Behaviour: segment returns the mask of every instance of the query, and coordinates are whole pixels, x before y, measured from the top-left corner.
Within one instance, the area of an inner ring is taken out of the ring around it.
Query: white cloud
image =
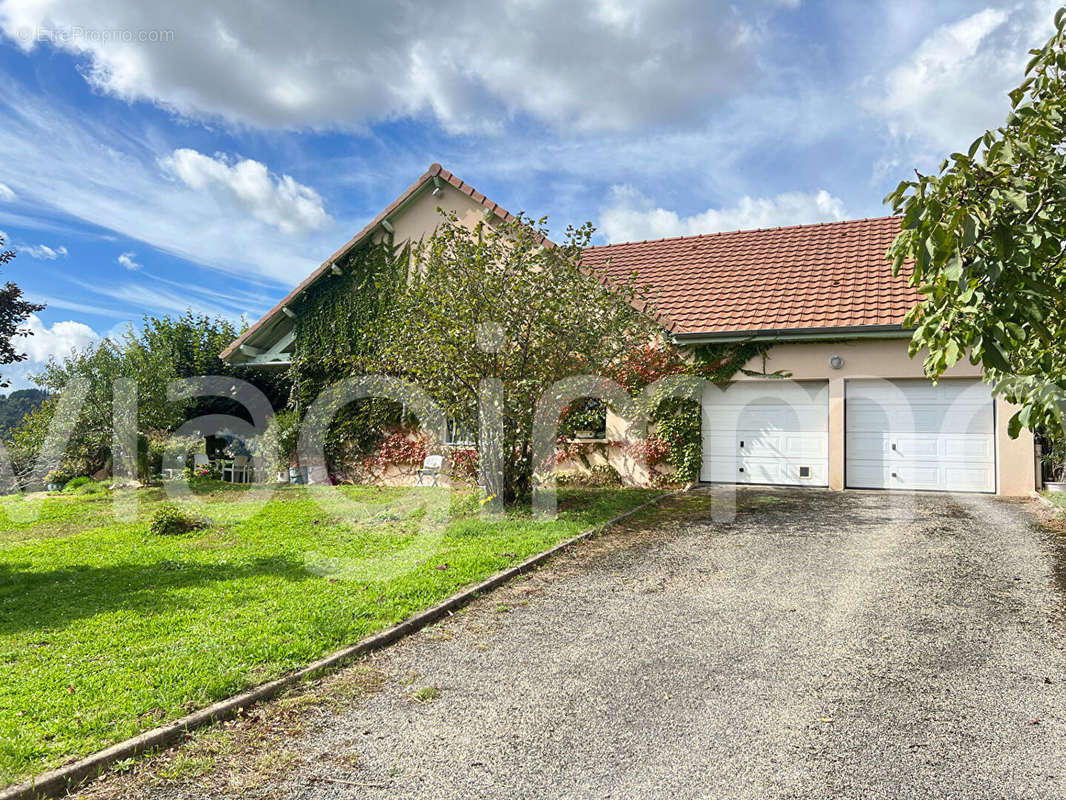
[[[221,316],[234,321],[249,309],[246,293],[234,292],[232,297],[227,295],[183,286],[180,291],[152,287],[144,283],[103,283],[97,284],[75,279],[74,283],[86,291],[118,301],[125,307],[135,309],[140,313],[182,314],[188,310],[212,316]],[[264,304],[255,305],[256,315],[270,306]],[[162,281],[171,284],[176,282]]]
[[[322,198],[315,190],[296,181],[290,175],[272,176],[264,164],[250,159],[232,160],[223,155],[213,158],[192,149],[182,148],[159,160],[163,169],[194,190],[210,192],[222,200],[246,211],[259,220],[278,229],[282,234],[295,235],[323,228],[331,219],[325,211]]]
[[[31,314],[23,327],[32,334],[27,337],[17,339],[16,348],[28,355],[30,361],[43,364],[53,357],[61,358],[76,349],[81,349],[99,340],[100,336],[90,326],[74,321],[63,321],[54,323],[51,327],[46,326],[37,315]]]
[[[143,266],[134,260],[136,253],[131,251],[120,254],[117,259],[117,263],[131,271],[138,270]]]
[[[18,254],[26,255],[37,260],[55,260],[61,256],[68,256],[68,251],[65,246],[61,246],[54,248],[42,244],[38,245],[32,245],[16,242],[4,231],[0,229],[0,240],[5,241],[5,247],[11,248]]]
[[[1043,44],[1051,32],[1051,19],[1057,2],[1040,1],[1015,5],[1008,10],[989,7],[934,30],[876,85],[876,93],[864,99],[867,110],[883,119],[892,135],[898,139],[910,141],[924,157],[934,153],[939,158],[954,150],[963,150],[984,131],[1003,124],[1010,108],[1006,93],[1021,82],[1029,49]]]
[[[13,202],[16,198],[16,194],[10,187],[3,183],[0,183],[0,201],[5,202]]]
[[[842,220],[846,217],[844,203],[824,189],[812,194],[797,192],[784,193],[768,198],[741,197],[734,207],[711,209],[685,218],[674,211],[656,207],[652,201],[630,186],[613,186],[608,204],[599,215],[599,231],[609,243],[711,233],[733,230],[759,228]]]
[[[187,116],[210,117],[274,128],[357,127],[367,122],[430,113],[451,130],[491,129],[508,116],[529,115],[549,123],[586,129],[623,129],[650,122],[703,120],[717,98],[735,92],[755,66],[767,17],[777,6],[795,7],[795,0],[737,4],[723,0],[603,0],[582,5],[563,0],[514,0],[488,6],[475,0],[452,3],[325,2],[306,5],[296,14],[285,0],[264,0],[252,15],[240,0],[194,0],[173,4],[148,4],[134,0],[8,0],[0,8],[0,29],[26,49],[37,46],[36,38],[19,32],[52,29],[51,45],[86,58],[85,77],[95,88],[127,100],[147,100]],[[87,31],[130,30],[132,37],[68,35],[79,28]]]
[[[313,237],[295,238],[259,220],[233,202],[201,190],[195,190],[161,172],[159,160],[173,154],[172,147],[158,147],[158,137],[110,120],[106,124],[91,114],[43,100],[0,78],[0,176],[24,200],[141,242],[191,262],[249,280],[266,279],[281,285],[291,285],[295,277],[308,274],[351,233],[352,225],[329,227]]]
[[[22,245],[17,249],[17,253],[29,255],[32,258],[39,260],[51,260],[53,261],[62,256],[67,256],[68,252],[66,246],[61,246],[54,248],[41,244],[37,245]]]

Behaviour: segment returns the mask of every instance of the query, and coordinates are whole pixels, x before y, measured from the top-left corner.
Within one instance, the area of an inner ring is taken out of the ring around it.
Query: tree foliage
[[[23,325],[31,314],[43,310],[45,305],[31,303],[23,299],[22,291],[15,283],[9,281],[0,288],[0,366],[25,360],[26,354],[20,353],[16,345],[16,338],[33,335]],[[4,239],[0,235],[0,265],[6,265],[14,259],[15,251],[3,250]],[[0,375],[0,388],[8,386],[9,382]]]
[[[460,224],[454,216],[445,216],[434,235],[415,249],[413,278],[400,296],[384,332],[379,365],[384,371],[410,379],[431,395],[451,419],[468,431],[477,432],[479,387],[484,379],[503,381],[503,494],[507,501],[523,498],[531,491],[533,470],[532,431],[537,400],[558,380],[579,374],[608,375],[617,361],[637,343],[649,341],[662,331],[652,319],[634,306],[648,300],[641,288],[630,282],[608,281],[605,276],[580,265],[581,253],[592,235],[591,225],[567,229],[565,243],[555,246],[546,240],[545,220],[520,219],[479,224],[472,230]]]
[[[976,139],[965,153],[954,153],[942,163],[938,173],[904,181],[885,199],[902,218],[902,230],[889,252],[897,272],[911,269],[910,282],[918,287],[924,299],[905,319],[914,328],[911,355],[929,349],[923,367],[935,379],[963,357],[983,366],[997,393],[1023,407],[1009,422],[1012,436],[1021,428],[1056,424],[1056,407],[1066,385],[1066,175],[1066,8],[1055,15],[1056,31],[1044,47],[1034,50],[1021,85],[1009,93],[1011,110],[1003,126]]]
[[[42,404],[47,397],[47,393],[39,389],[22,389],[11,392],[8,396],[0,394],[0,438],[4,437],[12,430],[19,426],[25,416]]]
[[[171,380],[207,375],[233,376],[248,380],[265,392],[272,403],[284,404],[290,391],[284,377],[267,371],[227,366],[217,356],[239,333],[231,322],[189,312],[177,317],[145,318],[139,331],[131,327],[124,333],[52,360],[32,379],[57,399],[77,381],[85,387],[86,395],[65,451],[65,462],[59,466],[74,475],[91,474],[109,465],[112,447],[114,383],[119,378],[132,380],[137,390],[137,426],[145,451],[148,447],[147,438],[155,432],[173,430],[189,419],[207,414],[229,414],[246,418],[246,412],[236,402],[221,398],[174,401],[166,400],[167,385]],[[49,401],[29,416],[11,436],[11,457],[22,465],[17,474],[24,475],[40,445],[57,403]]]

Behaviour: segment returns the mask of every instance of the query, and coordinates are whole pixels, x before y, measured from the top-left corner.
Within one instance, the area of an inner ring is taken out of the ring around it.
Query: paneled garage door
[[[828,383],[823,381],[803,382],[781,381],[737,381],[724,390],[708,386],[704,393],[702,416],[702,480],[714,482],[828,486]]]
[[[846,485],[855,488],[886,488],[978,492],[995,492],[995,431],[994,406],[989,385],[977,380],[942,380],[937,386],[925,380],[872,381],[857,380],[846,382]]]

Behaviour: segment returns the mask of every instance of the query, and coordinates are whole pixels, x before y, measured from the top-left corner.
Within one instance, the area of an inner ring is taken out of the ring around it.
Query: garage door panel
[[[914,380],[889,383],[881,381],[849,381],[846,386],[846,484],[856,488],[933,489],[955,491],[995,491],[994,407],[989,386],[975,380],[943,381],[935,387],[930,382]]]
[[[827,415],[826,406],[780,406],[774,407],[763,405],[758,407],[738,408],[733,406],[715,407],[704,407],[703,428],[708,431],[729,431],[742,429],[748,431],[764,432],[801,430],[808,431],[827,431]]]
[[[924,433],[984,433],[993,425],[993,412],[990,402],[986,407],[978,408],[968,405],[960,407],[951,406],[945,411],[945,406],[921,405],[910,408],[896,404],[879,406],[869,401],[856,402],[848,399],[849,430],[855,432],[910,431]]]
[[[828,383],[824,381],[794,381],[782,379],[767,381],[737,381],[730,384],[725,388],[709,387],[704,396],[705,405],[716,407],[728,406],[750,407],[760,405],[778,406],[784,402],[791,405],[809,405],[820,406],[826,404],[828,399]]]
[[[995,457],[994,436],[955,436],[947,437],[941,440],[941,446],[940,457],[949,460],[966,460],[975,459],[992,463]]]
[[[828,386],[827,382],[753,381],[733,383],[727,390],[709,389],[704,394],[702,427],[703,445],[703,463],[701,479],[715,482],[812,485],[828,486]]]
[[[824,486],[828,485],[828,473],[826,461],[789,460],[753,458],[735,458],[723,457],[703,460],[703,480],[726,483],[751,483]]]
[[[828,438],[826,433],[775,433],[769,434],[758,431],[738,431],[734,434],[708,433],[704,439],[704,453],[709,457],[726,456],[774,458],[778,457],[793,458],[825,458],[828,454]]]

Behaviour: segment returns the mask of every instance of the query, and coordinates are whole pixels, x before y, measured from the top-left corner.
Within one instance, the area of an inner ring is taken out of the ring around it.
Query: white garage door
[[[702,418],[702,480],[714,482],[828,486],[828,383],[823,381],[805,382],[779,381],[738,381],[724,390],[709,386],[704,392]]]
[[[846,484],[854,488],[886,488],[981,492],[995,492],[995,457],[994,406],[989,385],[977,380],[944,380],[935,386],[927,380],[872,381],[855,380],[846,383]]]

